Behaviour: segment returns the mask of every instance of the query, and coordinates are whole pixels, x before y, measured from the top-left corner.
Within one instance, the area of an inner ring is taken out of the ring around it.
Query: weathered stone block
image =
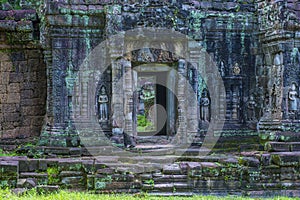
[[[37,71],[41,71],[45,72],[44,65],[45,64],[39,61],[41,60],[35,59],[29,59],[28,61],[27,68],[31,70],[33,72]],[[41,77],[45,78],[45,74]]]
[[[16,30],[24,33],[25,32],[29,32],[33,31],[33,25],[31,21],[23,21],[25,20],[17,22],[16,29]]]
[[[163,168],[163,173],[166,174],[181,174],[181,170],[179,165],[177,164],[172,164],[170,165],[164,165]]]
[[[257,158],[251,157],[242,157],[239,159],[239,163],[240,163],[246,166],[253,167],[259,167],[260,163],[260,162]]]
[[[214,163],[208,162],[201,162],[203,176],[208,177],[214,177],[219,175],[220,173],[220,169],[218,165]]]
[[[46,113],[45,112],[44,106],[23,106],[22,108],[24,115],[31,116],[41,116]]]
[[[9,177],[13,177],[17,178],[18,176],[19,169],[19,165],[18,161],[0,161],[0,174],[2,178],[1,179],[5,178],[4,177],[4,176]]]
[[[30,117],[31,121],[31,125],[34,127],[37,127],[39,130],[41,128],[44,122],[44,117]]]
[[[99,169],[97,170],[97,174],[105,174],[109,175],[110,174],[114,174],[115,173],[115,169],[111,168],[102,168],[104,169]]]
[[[0,30],[13,31],[15,31],[17,23],[13,20],[0,20]]]
[[[5,122],[2,123],[2,129],[4,130],[8,130],[15,129],[15,124],[14,120],[13,121],[9,121]],[[5,117],[3,117],[3,120],[7,120],[7,118]],[[12,119],[17,119],[18,118],[14,118]]]
[[[31,60],[29,59],[34,59],[35,62],[32,63],[36,63],[35,64],[39,62],[39,60],[37,59],[41,58],[41,51],[37,49],[30,49],[32,50],[27,50],[25,51],[26,59]]]
[[[46,146],[59,147],[66,147],[67,145],[66,140],[67,139],[63,138],[63,135],[57,138],[50,138],[49,140],[49,144]],[[51,152],[55,154],[64,155],[69,155],[69,149],[51,149]]]
[[[24,99],[22,97],[22,101],[20,103],[21,106],[30,106],[39,105],[43,104],[44,101],[40,98],[36,98]]]
[[[5,61],[10,61],[11,59],[9,54],[4,52],[0,52],[0,55],[1,67],[2,70],[2,62]]]
[[[60,177],[76,177],[83,176],[83,172],[79,171],[61,171],[60,173]]]
[[[267,144],[266,142],[265,148],[267,151],[272,152],[289,152],[290,150],[290,148],[289,143],[279,142],[268,142]]]
[[[8,86],[8,92],[11,93],[19,93],[20,91],[20,83],[10,83]]]
[[[194,189],[201,188],[201,190],[206,190],[206,191],[210,189],[209,181],[203,180],[193,180],[192,182]]]
[[[62,185],[63,183],[63,187],[68,188],[72,188],[77,189],[81,187],[81,189],[84,185],[85,187],[84,177],[82,176],[74,176],[70,177],[63,177],[61,180]]]
[[[1,104],[6,103],[7,103],[7,95],[5,94],[0,94],[0,103],[3,103]]]
[[[4,120],[7,122],[19,122],[21,118],[20,119],[20,114],[18,113],[8,113],[4,115]]]
[[[202,173],[202,167],[200,163],[194,162],[189,162],[187,163],[188,169],[188,176],[193,178],[197,177],[201,177]]]
[[[37,183],[37,180],[34,178],[28,178],[26,179],[18,179],[17,183],[17,187],[29,189],[31,189],[35,187],[36,187]]]
[[[297,166],[299,165],[300,153],[298,152],[289,152],[287,153],[276,153],[271,155],[271,159],[272,163],[273,163],[280,166]]]
[[[280,180],[283,181],[297,181],[300,175],[298,169],[298,167],[281,167]]]
[[[31,159],[29,160],[20,160],[19,163],[19,171],[22,172],[33,172],[39,169],[39,161],[35,159]]]
[[[13,63],[9,61],[7,62],[1,60],[2,62],[1,61],[1,66],[0,71],[3,72],[9,72],[13,71],[13,67],[14,69],[13,64]]]
[[[46,171],[47,169],[47,160],[41,159],[39,161],[38,170],[42,171]]]
[[[10,103],[14,103],[19,104],[21,99],[20,97],[20,93],[8,93],[7,98],[7,102]]]
[[[235,190],[240,190],[242,185],[240,181],[237,181],[231,180],[229,181],[225,181],[225,188],[228,190],[233,190],[237,191]]]
[[[17,108],[16,104],[2,104],[1,112],[2,111],[4,113],[12,113],[17,112],[18,109]]]
[[[76,161],[68,160],[66,161],[59,161],[58,164],[60,171],[81,171],[82,167],[82,162],[80,161]]]
[[[9,82],[9,76],[10,72],[1,72],[1,75],[0,84],[5,84],[6,86]]]
[[[298,142],[294,142],[290,143],[290,150],[294,152],[299,152],[300,150],[300,143]]]
[[[223,180],[211,180],[208,185],[209,185],[211,190],[226,190],[227,183]]]
[[[82,150],[81,148],[70,148],[70,155],[73,156],[81,156]]]
[[[0,94],[6,94],[7,93],[7,89],[6,85],[0,85]]]

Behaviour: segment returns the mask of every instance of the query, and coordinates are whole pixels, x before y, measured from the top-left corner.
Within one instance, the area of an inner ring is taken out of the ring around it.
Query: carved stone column
[[[46,0],[44,2],[43,17],[41,29],[41,40],[45,49],[44,53],[47,66],[47,109],[46,120],[40,138],[40,145],[47,146],[79,146],[79,139],[75,132],[75,128],[72,125],[76,117],[86,117],[88,123],[89,117],[94,113],[91,110],[91,103],[90,98],[94,98],[89,93],[89,73],[78,77],[78,71],[84,60],[93,47],[100,43],[103,39],[103,24],[105,23],[104,10],[99,10],[96,12],[84,11],[74,8],[73,13],[80,12],[82,16],[73,15],[68,12],[61,12],[63,8],[71,6],[72,2],[64,1],[54,1]],[[96,24],[89,23],[94,17],[97,18]],[[81,84],[76,83],[78,78]]]
[[[131,69],[131,62],[129,61],[123,61],[123,67],[124,75],[123,79],[124,95],[124,110],[125,122],[124,131],[129,137],[133,137],[137,135],[136,134],[134,131],[135,127],[134,128],[133,117],[133,96],[134,92],[133,83],[133,72]]]
[[[187,65],[185,60],[181,59],[179,60],[178,69],[179,76],[178,79],[178,87],[177,91],[178,103],[178,128],[177,135],[181,138],[178,138],[178,142],[183,144],[188,142],[187,139],[187,111],[188,113],[187,106],[187,92],[186,94],[187,89],[186,86],[187,82],[186,78],[187,72]]]

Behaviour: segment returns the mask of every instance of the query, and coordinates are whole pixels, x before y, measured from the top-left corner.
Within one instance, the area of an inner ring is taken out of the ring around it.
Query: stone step
[[[194,193],[190,192],[148,192],[147,194],[151,196],[159,196],[168,197],[172,196],[185,197],[191,197],[195,195]]]
[[[181,149],[176,149],[175,152],[176,155],[191,156],[201,156],[206,155],[212,151],[211,149],[208,149],[204,147],[197,147],[199,148],[193,147],[195,148]]]
[[[300,151],[300,142],[267,142],[265,145],[265,150],[269,152],[296,152]]]
[[[290,166],[299,166],[300,159],[299,161],[300,156],[300,152],[274,152],[276,153],[271,153],[271,162],[275,164],[276,165],[283,167]]]

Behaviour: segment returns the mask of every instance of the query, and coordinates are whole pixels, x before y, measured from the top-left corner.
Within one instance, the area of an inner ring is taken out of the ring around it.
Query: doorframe
[[[165,86],[166,88],[166,97],[165,108],[167,113],[167,117],[166,124],[163,126],[166,126],[165,130],[166,132],[165,136],[170,136],[175,135],[176,128],[175,128],[178,115],[176,107],[177,104],[176,99],[177,89],[176,91],[177,85],[177,72],[173,67],[178,66],[176,65],[171,66],[167,64],[155,63],[146,63],[133,67],[134,76],[133,74],[134,80],[133,82],[135,90],[137,88],[138,74],[141,73],[166,73],[168,78],[165,82],[160,84],[161,85]],[[138,112],[134,112],[135,114],[134,118],[136,118]],[[156,80],[156,84],[159,84],[159,80]],[[137,136],[139,136],[138,133],[137,131]],[[137,126],[137,124],[134,125]]]

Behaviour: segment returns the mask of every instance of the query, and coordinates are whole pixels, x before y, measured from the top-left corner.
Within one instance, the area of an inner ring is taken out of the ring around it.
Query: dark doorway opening
[[[170,79],[175,79],[175,77],[170,76],[170,71],[160,71],[158,72],[139,72],[137,80],[138,81],[137,86],[138,95],[137,102],[137,130],[138,136],[158,136],[169,135],[174,134],[176,129],[175,124],[177,114],[176,110],[177,100],[176,96],[173,91],[176,86],[174,85],[169,85],[177,82],[173,80],[170,83]]]

